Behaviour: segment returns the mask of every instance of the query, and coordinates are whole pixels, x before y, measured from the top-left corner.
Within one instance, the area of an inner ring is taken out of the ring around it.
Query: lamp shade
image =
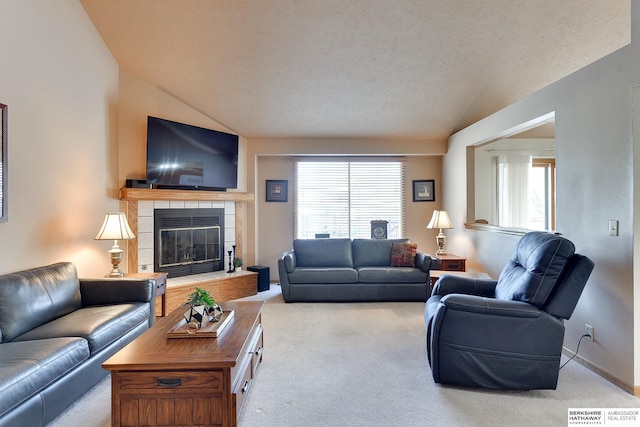
[[[434,210],[432,217],[430,221],[426,227],[428,229],[452,229],[453,227],[448,215],[447,211],[441,210]]]
[[[125,214],[122,212],[117,212],[113,213],[107,213],[103,224],[100,230],[94,240],[126,240],[135,238],[135,236],[128,224]]]

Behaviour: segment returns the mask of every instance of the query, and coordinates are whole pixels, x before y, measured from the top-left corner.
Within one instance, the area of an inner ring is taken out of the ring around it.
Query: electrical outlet
[[[590,340],[593,342],[595,338],[594,337],[594,330],[593,326],[589,325],[590,324],[585,324],[584,334],[587,335],[589,335]]]

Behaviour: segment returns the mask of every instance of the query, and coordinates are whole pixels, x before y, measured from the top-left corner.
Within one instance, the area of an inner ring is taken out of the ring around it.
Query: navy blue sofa
[[[283,252],[278,261],[279,276],[284,302],[340,302],[373,301],[416,301],[425,302],[430,292],[429,275],[432,259],[430,255],[416,251],[414,266],[392,266],[392,244],[397,243],[409,243],[409,239],[359,239],[331,238],[329,239],[296,239],[293,243],[293,249]]]

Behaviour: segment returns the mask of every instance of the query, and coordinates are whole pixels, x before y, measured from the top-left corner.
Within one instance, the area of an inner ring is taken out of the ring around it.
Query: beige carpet
[[[423,303],[357,303],[334,304],[283,303],[278,285],[271,285],[271,290],[248,299],[264,299],[267,303],[263,312],[264,336],[264,357],[256,378],[251,387],[240,422],[240,427],[330,426],[567,426],[567,408],[640,408],[640,400],[573,361],[561,370],[558,389],[554,391],[504,392],[458,388],[434,384],[425,356]],[[110,426],[110,382],[104,381],[64,414],[52,423],[53,427],[83,426],[88,427]]]

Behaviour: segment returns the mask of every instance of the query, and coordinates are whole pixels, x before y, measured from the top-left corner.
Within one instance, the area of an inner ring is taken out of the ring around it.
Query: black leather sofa
[[[443,274],[436,283],[425,309],[427,353],[434,381],[438,383],[495,389],[556,389],[565,330],[564,319],[570,318],[594,266],[589,258],[575,253],[573,242],[554,234],[542,232],[532,232],[524,235],[517,245],[510,260],[503,269],[498,280],[482,280]]]
[[[45,426],[108,374],[101,366],[104,361],[149,328],[154,318],[154,281],[131,279],[78,279],[76,268],[72,263],[59,263],[0,276],[0,426]]]

